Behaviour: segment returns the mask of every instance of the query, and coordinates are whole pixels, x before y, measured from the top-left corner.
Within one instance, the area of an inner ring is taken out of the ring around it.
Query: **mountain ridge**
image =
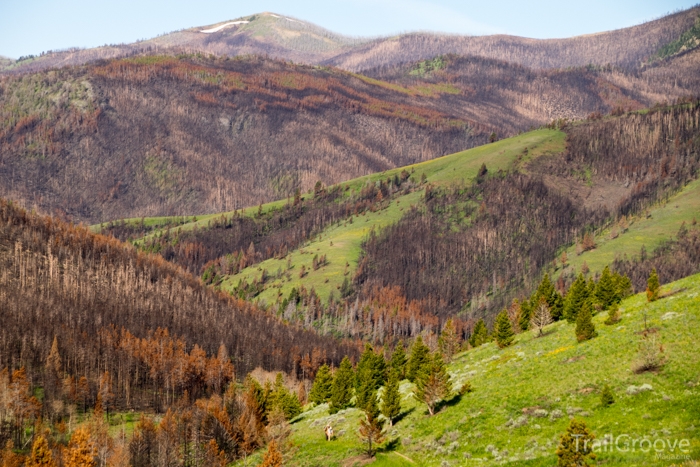
[[[686,31],[692,28],[700,11],[700,7],[694,7],[631,27],[560,39],[534,39],[508,35],[472,36],[418,32],[371,38],[358,38],[342,35],[305,21],[267,12],[176,31],[134,43],[48,53],[8,65],[4,71],[13,73],[82,64],[101,59],[115,58],[153,52],[174,51],[208,53],[221,56],[226,55],[256,54],[303,63],[329,65],[352,71],[431,58],[442,53],[482,56],[510,61],[534,68],[565,68],[570,66],[601,65],[613,64],[629,68],[637,68],[662,47],[676,40]],[[209,34],[201,33],[208,28],[236,21],[249,21]]]

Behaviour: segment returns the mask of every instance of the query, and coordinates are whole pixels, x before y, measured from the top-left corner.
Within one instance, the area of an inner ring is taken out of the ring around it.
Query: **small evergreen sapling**
[[[494,334],[497,344],[501,349],[511,345],[514,340],[515,334],[512,328],[512,325],[508,316],[507,310],[504,310],[497,316],[494,330]]]
[[[652,270],[648,279],[646,293],[648,301],[651,302],[656,301],[659,297],[659,293],[660,285],[659,280],[656,269],[652,267]]]
[[[596,458],[596,456],[592,451],[592,441],[596,438],[588,429],[583,420],[572,419],[567,429],[566,433],[561,436],[559,445],[556,452],[558,459],[557,467],[581,467],[590,465],[588,461]]]
[[[619,307],[616,305],[614,305],[609,308],[608,312],[608,316],[606,320],[605,319],[604,324],[608,325],[612,325],[617,323],[621,320],[620,315]]]
[[[369,398],[367,406],[363,409],[365,415],[364,419],[360,420],[359,434],[361,439],[366,445],[365,453],[371,458],[375,454],[377,445],[381,444],[384,440],[383,423],[379,418],[379,410],[377,407],[376,396],[376,392],[373,392]]]
[[[577,316],[575,333],[578,341],[580,342],[594,338],[598,335],[593,324],[590,303],[586,302]]]
[[[483,319],[479,319],[475,325],[472,332],[469,342],[472,347],[477,347],[487,342],[488,342],[488,330],[485,323]]]
[[[601,404],[603,407],[607,407],[613,404],[615,401],[613,392],[609,385],[605,385],[601,393]]]

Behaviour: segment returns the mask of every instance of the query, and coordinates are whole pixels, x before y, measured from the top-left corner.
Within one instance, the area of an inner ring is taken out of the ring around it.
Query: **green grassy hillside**
[[[700,180],[695,180],[666,201],[648,210],[646,214],[626,219],[626,226],[617,224],[596,237],[596,248],[576,255],[576,245],[570,246],[566,251],[568,262],[564,272],[573,271],[578,273],[585,262],[592,272],[600,272],[617,258],[626,256],[631,258],[639,255],[642,247],[651,252],[664,242],[674,238],[684,221],[688,226],[700,216]]]
[[[500,351],[492,342],[458,355],[449,367],[454,388],[469,380],[475,391],[450,401],[436,416],[429,417],[425,407],[412,398],[413,386],[405,380],[402,384],[403,418],[387,431],[387,446],[372,465],[422,465],[426,466],[501,465],[551,466],[556,463],[555,449],[571,417],[582,419],[599,440],[610,433],[619,445],[598,453],[598,462],[607,466],[630,466],[671,465],[674,459],[665,456],[680,455],[676,461],[700,458],[700,364],[697,351],[697,337],[700,326],[700,274],[663,286],[667,297],[650,304],[642,293],[627,299],[621,304],[622,320],[611,327],[603,324],[605,316],[599,315],[593,318],[599,337],[577,344],[572,323],[558,322],[548,327],[544,337],[536,338],[531,332],[518,335],[513,346]],[[303,466],[336,466],[365,465],[357,432],[361,411],[351,408],[329,417],[326,404],[307,410],[294,421],[292,438],[296,447],[288,465]],[[632,371],[645,322],[663,348],[663,366],[659,371],[637,374]],[[630,448],[625,452],[625,440],[689,440],[687,453],[666,449],[659,452]],[[614,391],[615,403],[607,408],[601,407],[600,392],[606,384]],[[329,421],[333,426],[338,439],[325,442],[323,428]]]
[[[345,222],[331,226],[315,238],[283,259],[272,258],[247,268],[235,275],[225,277],[220,286],[225,290],[232,291],[243,281],[250,283],[260,278],[264,270],[273,278],[265,283],[263,292],[256,299],[270,303],[275,301],[279,295],[287,296],[293,288],[299,288],[302,284],[308,289],[313,288],[323,300],[327,300],[333,290],[338,297],[338,291],[346,276],[352,280],[363,241],[372,229],[380,229],[398,221],[406,210],[422,203],[423,189],[408,194],[395,196],[385,204],[384,209],[349,218]],[[483,163],[492,172],[516,168],[523,169],[528,161],[540,156],[560,153],[564,150],[565,133],[555,130],[541,129],[461,152],[420,163],[365,176],[339,184],[346,198],[359,193],[366,185],[393,177],[406,169],[415,180],[425,179],[425,185],[446,186],[463,183],[471,184]],[[134,242],[138,245],[154,236],[162,235],[168,227],[183,231],[206,228],[211,221],[222,216],[231,216],[233,212],[193,216],[126,219],[126,223],[136,224],[141,222],[150,229],[148,234]],[[329,264],[315,271],[311,267],[315,255],[326,255]],[[284,199],[262,205],[262,212],[268,212],[281,207],[289,201]],[[241,210],[242,215],[253,217],[258,211],[257,205]],[[298,277],[303,265],[307,273],[303,278]],[[91,230],[99,231],[102,225],[92,225]]]
[[[326,301],[333,290],[338,291],[346,276],[352,280],[363,241],[372,229],[380,229],[398,221],[406,209],[422,202],[423,190],[393,198],[384,210],[353,217],[344,223],[329,228],[302,248],[291,253],[284,259],[269,259],[246,269],[236,275],[227,277],[221,285],[224,290],[233,290],[242,280],[250,283],[259,278],[264,270],[275,278],[266,284],[265,290],[257,297],[269,303],[275,301],[278,295],[287,296],[293,288],[303,285],[308,289],[312,288]],[[411,172],[415,178],[426,176],[426,183],[443,186],[460,183],[471,184],[482,164],[486,164],[490,171],[507,170],[520,165],[535,157],[547,154],[556,154],[564,150],[564,133],[554,130],[537,130],[522,135],[418,164],[374,174],[346,182],[340,185],[349,188],[346,193],[358,192],[367,184],[392,177],[404,170]],[[314,255],[326,255],[329,265],[314,271],[312,266]],[[204,228],[210,217],[206,216],[193,223],[183,225],[182,229],[190,229],[197,225]],[[303,266],[308,273],[302,279],[298,276]],[[278,203],[263,206],[265,210],[277,207]],[[251,215],[258,209],[248,209],[247,213]]]

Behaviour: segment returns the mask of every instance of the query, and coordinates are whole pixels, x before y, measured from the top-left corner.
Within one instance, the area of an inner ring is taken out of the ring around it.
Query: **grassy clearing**
[[[398,221],[410,206],[421,202],[422,192],[414,192],[391,200],[389,207],[381,211],[353,218],[352,223],[346,222],[331,227],[283,260],[270,259],[246,269],[237,275],[226,278],[222,284],[223,290],[232,290],[243,279],[249,282],[260,277],[263,269],[274,276],[257,299],[273,303],[279,295],[287,296],[293,287],[298,287],[303,283],[307,289],[313,287],[323,300],[327,300],[331,292],[338,290],[347,274],[350,279],[354,274],[363,241],[372,229],[380,229]],[[357,193],[368,183],[375,183],[382,179],[386,179],[407,170],[416,181],[425,175],[427,183],[442,186],[471,183],[483,163],[492,172],[524,166],[527,161],[539,156],[559,153],[564,150],[565,133],[554,130],[542,129],[443,157],[354,179],[340,184],[347,197]],[[185,231],[196,228],[206,228],[210,221],[223,215],[232,216],[233,212],[204,215],[140,218],[124,219],[126,223],[142,223],[153,229],[135,244],[140,243],[155,235],[161,235],[169,225]],[[315,254],[325,255],[330,263],[315,272],[311,266]],[[285,199],[262,205],[263,213],[280,208],[289,201]],[[241,210],[243,215],[252,216],[258,211],[257,205]],[[304,278],[298,278],[302,265],[309,272]],[[93,225],[91,229],[99,232],[100,225]]]
[[[239,274],[227,277],[220,286],[225,290],[232,290],[242,279],[250,283],[261,276],[263,268],[275,277],[256,299],[269,303],[275,302],[278,296],[288,296],[292,288],[299,287],[302,283],[308,289],[313,288],[325,302],[334,289],[338,298],[338,290],[345,277],[351,279],[359,257],[362,242],[372,229],[380,229],[398,221],[405,210],[418,203],[422,196],[422,192],[415,192],[401,197],[390,203],[386,209],[373,213],[367,212],[363,215],[353,216],[351,221],[347,220],[343,223],[326,229],[322,234],[299,249],[292,252],[284,259],[276,259],[272,258],[245,269]],[[329,264],[315,271],[312,267],[314,255],[326,255]],[[302,278],[298,277],[303,266],[308,273]]]
[[[583,419],[596,437],[628,435],[632,440],[690,440],[689,459],[700,459],[700,366],[697,349],[697,336],[700,329],[700,274],[663,286],[664,291],[677,293],[649,305],[642,293],[622,302],[622,322],[605,327],[603,314],[593,317],[599,336],[585,343],[576,343],[573,324],[556,323],[548,327],[545,337],[534,338],[532,333],[519,334],[513,347],[501,350],[491,343],[458,355],[449,368],[456,388],[468,379],[475,391],[449,403],[436,416],[428,417],[426,408],[411,399],[412,386],[407,382],[402,383],[404,418],[386,431],[391,448],[380,453],[374,465],[400,466],[507,465],[548,466],[556,464],[556,447],[572,416]],[[297,447],[290,466],[349,466],[344,460],[362,455],[357,429],[361,413],[353,408],[329,417],[326,405],[304,412],[293,424],[293,439]],[[646,316],[647,324],[663,343],[665,363],[658,373],[636,374],[631,370]],[[646,453],[638,447],[624,452],[624,437],[617,448],[598,453],[598,461],[608,466],[669,465],[674,461],[657,458],[654,449]],[[612,386],[616,402],[608,408],[601,407],[600,392],[605,384]],[[338,439],[329,443],[323,439],[323,428],[329,420],[333,425]],[[628,394],[629,387],[651,384],[652,390],[635,394]],[[663,454],[673,454],[667,448]]]
[[[257,299],[268,304],[276,301],[278,296],[287,297],[293,288],[299,288],[302,284],[308,289],[314,288],[323,301],[327,300],[332,291],[338,291],[345,277],[352,279],[357,265],[362,243],[372,229],[380,229],[397,222],[411,205],[419,205],[424,194],[420,191],[394,198],[385,210],[354,217],[352,221],[330,227],[301,248],[292,252],[284,259],[270,259],[245,269],[236,275],[227,277],[221,285],[222,289],[231,291],[242,279],[250,283],[260,278],[264,269],[273,276]],[[375,183],[382,179],[390,178],[404,170],[411,172],[413,177],[418,178],[425,174],[427,183],[445,186],[458,183],[471,183],[483,163],[491,171],[506,170],[537,156],[561,152],[564,147],[564,133],[551,130],[538,130],[523,135],[436,159],[359,178],[340,184],[349,187],[349,192],[358,192],[368,183]],[[311,268],[314,255],[326,255],[330,264],[316,271]],[[298,277],[303,265],[308,274],[302,278]],[[204,218],[197,223],[206,222]],[[270,205],[263,205],[268,210]]]
[[[584,260],[592,272],[599,272],[618,257],[633,257],[638,256],[643,245],[649,254],[664,242],[675,237],[684,221],[689,227],[693,220],[700,217],[700,180],[695,180],[666,202],[649,210],[649,217],[642,215],[628,219],[629,227],[627,231],[623,233],[618,226],[619,235],[612,240],[609,229],[596,238],[597,247],[580,255],[576,255],[576,245],[569,247],[566,251],[569,260],[566,272],[573,270],[579,273]]]

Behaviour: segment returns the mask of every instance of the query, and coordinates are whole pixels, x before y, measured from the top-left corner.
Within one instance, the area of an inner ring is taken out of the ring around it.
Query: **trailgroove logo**
[[[654,452],[658,460],[689,460],[690,439],[653,438],[635,438],[627,434],[622,434],[615,436],[612,434],[606,434],[601,438],[593,440],[588,439],[580,440],[584,435],[580,434],[571,435],[576,439],[576,451],[593,452],[597,453],[602,452],[642,452],[647,453]]]

